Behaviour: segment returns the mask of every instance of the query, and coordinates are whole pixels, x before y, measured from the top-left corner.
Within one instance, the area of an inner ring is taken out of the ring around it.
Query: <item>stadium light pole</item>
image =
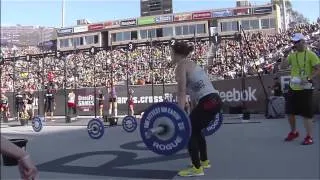
[[[108,91],[106,92],[110,95],[108,96],[112,96],[113,86],[114,88],[113,73],[113,59],[110,59],[110,68],[108,69],[106,70],[110,70],[110,89],[109,87],[110,92]],[[114,106],[115,102],[111,102],[111,114],[109,114],[112,118],[113,114],[114,116],[115,110]],[[112,53],[113,49],[113,46],[112,41],[113,43],[112,35],[110,38],[110,50]],[[112,98],[114,97],[109,97]],[[108,68],[108,64],[107,67]],[[108,87],[107,88],[108,90]]]
[[[283,28],[285,32],[287,29],[287,19],[286,15],[287,17],[286,8],[286,4],[285,0],[282,0],[283,12],[283,18],[284,24],[283,22],[284,27]]]
[[[67,116],[70,114],[66,111],[68,111],[67,102],[68,101],[67,98],[67,57],[57,57],[61,60],[63,60],[64,66],[64,80],[62,81],[64,81],[63,85],[64,83],[63,87],[64,85],[64,102],[65,118],[66,116],[65,120],[67,120],[64,122],[69,123],[71,122],[71,117],[69,122],[69,118]]]
[[[240,42],[239,43],[240,49],[241,67],[241,93],[242,111],[242,115],[243,113],[242,119],[245,120],[250,119],[250,116],[248,112],[247,105],[245,99],[249,95],[245,95],[245,89],[246,85],[245,80],[246,75],[245,74],[245,62],[243,49],[242,38],[245,38],[245,34],[244,33],[242,37],[241,30],[243,30],[241,25],[240,24],[239,32],[235,34],[236,41]]]
[[[62,25],[61,23],[62,29],[65,25],[65,0],[62,0],[62,10],[61,8],[62,12]]]
[[[40,73],[41,70],[40,57],[37,58],[38,62],[38,70],[36,71],[37,73],[37,77],[38,83],[41,82],[41,76],[40,78],[41,74],[40,76],[41,71]],[[40,110],[39,106],[40,98],[40,90],[39,85],[36,86],[37,90],[37,99],[38,97],[37,102],[37,109],[38,107],[37,112],[39,117],[40,114]]]
[[[149,33],[148,31],[148,35],[150,39],[149,50],[149,65],[151,72],[151,77],[152,93],[152,104],[154,104],[154,74],[153,69],[154,71],[153,65],[154,61],[152,57],[151,58],[152,54],[152,46],[153,48],[152,40],[152,36],[151,32]]]
[[[195,48],[197,48],[196,45],[197,42],[196,37],[196,29],[194,29],[194,52],[195,54],[197,49]],[[195,28],[196,28],[196,27],[195,26]]]
[[[13,98],[15,99],[15,89],[16,83],[15,85],[16,77],[16,54],[17,52],[16,51],[18,50],[14,49],[13,54],[14,54],[13,61],[13,84],[12,82],[13,88]],[[13,112],[14,116],[12,117],[15,117],[16,113],[15,109]],[[14,107],[16,107],[16,102],[14,99]],[[18,115],[19,117],[19,114]],[[18,118],[17,119],[18,121]]]
[[[96,89],[96,58],[92,53],[91,56],[93,56],[94,70],[92,71],[94,71],[93,75],[94,79],[93,78],[94,82],[94,100],[95,98],[94,103],[95,101],[94,106],[94,116],[96,119],[97,115],[97,107],[96,103],[97,105],[96,101],[97,97],[96,92],[97,94]]]
[[[164,64],[165,56],[165,47],[163,43],[162,42],[161,49],[161,55],[162,59],[161,61],[162,67],[161,65],[162,71],[162,85],[163,97],[163,101],[165,98],[165,68]]]
[[[42,44],[40,47],[41,48],[42,60],[42,71],[41,69],[42,73],[41,80],[42,80],[41,84],[42,86],[42,90],[41,88],[42,93],[41,97],[44,98],[45,94],[46,85],[45,84],[45,59],[44,48]],[[40,37],[42,43],[43,41],[43,27],[41,27],[41,32]],[[46,113],[44,110],[44,117],[46,117]],[[38,108],[40,109],[39,103],[39,99],[38,102]]]

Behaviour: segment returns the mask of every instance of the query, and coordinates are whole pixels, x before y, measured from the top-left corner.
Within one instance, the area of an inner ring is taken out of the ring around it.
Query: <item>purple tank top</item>
[[[116,98],[117,97],[115,87],[113,87],[109,93],[109,94],[112,98]]]

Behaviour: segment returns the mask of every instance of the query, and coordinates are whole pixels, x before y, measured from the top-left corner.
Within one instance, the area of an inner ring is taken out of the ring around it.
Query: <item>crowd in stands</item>
[[[168,63],[170,60],[170,47],[161,45],[163,46],[141,47],[137,47],[133,51],[127,52],[122,49],[107,50],[100,51],[94,56],[82,52],[78,52],[59,59],[54,57],[34,58],[29,62],[24,61],[17,59],[15,63],[6,61],[2,67],[1,84],[4,89],[10,90],[22,88],[23,89],[40,89],[52,79],[58,88],[75,88],[99,86],[104,86],[112,78],[119,84],[126,83],[127,78],[130,85],[138,85],[151,84],[153,79],[153,84],[170,83],[174,83],[175,79],[174,77],[173,68],[168,68]],[[279,63],[289,51],[291,48],[290,36],[295,32],[301,32],[305,34],[310,48],[319,54],[320,46],[320,23],[298,25],[284,32],[273,34],[269,34],[258,32],[246,33],[246,38],[242,37],[240,41],[222,39],[216,49],[216,55],[212,58],[208,58],[211,46],[209,41],[196,41],[195,50],[190,57],[206,69],[212,80],[225,79],[231,79],[241,77],[241,66],[244,62],[244,68],[245,76],[252,76],[257,74],[257,72],[265,74],[277,73]],[[3,57],[7,57],[20,56],[28,54],[39,54],[44,53],[36,47],[20,48],[16,47],[12,48],[5,47],[1,47]]]

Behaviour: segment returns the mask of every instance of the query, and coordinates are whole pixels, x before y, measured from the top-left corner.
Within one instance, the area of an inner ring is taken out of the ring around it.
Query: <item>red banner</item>
[[[103,29],[104,25],[103,27],[103,24],[93,24],[88,26],[88,30],[91,31],[99,30]]]
[[[192,19],[196,20],[203,19],[210,19],[212,16],[211,12],[196,12],[198,13],[193,13],[192,15]]]

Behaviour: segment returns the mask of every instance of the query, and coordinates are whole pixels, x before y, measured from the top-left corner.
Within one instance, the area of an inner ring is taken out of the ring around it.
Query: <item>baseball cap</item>
[[[305,40],[305,36],[301,33],[296,33],[292,36],[291,40],[297,42],[295,41]]]

